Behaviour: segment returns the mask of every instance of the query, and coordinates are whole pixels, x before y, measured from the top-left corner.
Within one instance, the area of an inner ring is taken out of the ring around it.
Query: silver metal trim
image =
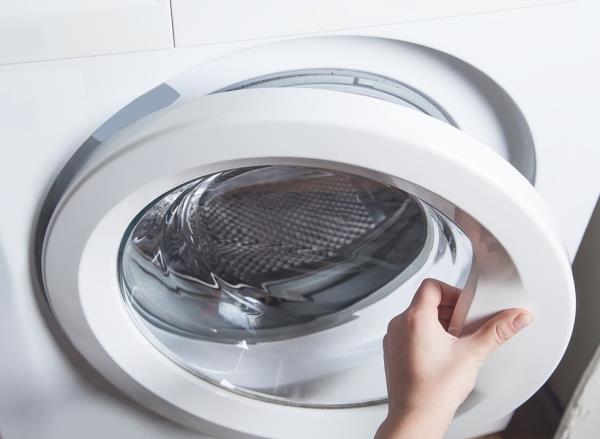
[[[421,112],[458,128],[456,123],[446,111],[431,98],[422,92],[399,81],[382,75],[356,70],[329,68],[318,68],[287,71],[266,75],[242,81],[219,90],[214,93],[252,88],[285,87],[321,88],[362,95],[391,102]]]

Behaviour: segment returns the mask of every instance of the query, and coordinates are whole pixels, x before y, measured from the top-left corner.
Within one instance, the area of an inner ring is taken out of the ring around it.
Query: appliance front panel
[[[553,221],[533,187],[516,170],[482,144],[444,122],[384,100],[329,90],[268,88],[225,92],[182,101],[131,123],[104,141],[62,194],[47,229],[42,266],[48,298],[65,331],[90,362],[118,386],[152,408],[180,422],[220,436],[313,437],[364,437],[372,433],[385,414],[385,389],[380,348],[387,321],[407,306],[417,285],[424,277],[436,277],[462,288],[462,315],[454,316],[453,331],[469,330],[470,323],[507,307],[526,306],[536,311],[537,323],[509,345],[496,352],[482,371],[475,390],[460,410],[455,422],[482,423],[502,417],[530,396],[543,383],[560,358],[568,342],[574,315],[573,287],[569,263]],[[279,422],[257,423],[256,419],[268,417]],[[349,382],[363,384],[347,392]],[[511,376],[511,386],[497,377]],[[551,337],[552,346],[538,343]]]

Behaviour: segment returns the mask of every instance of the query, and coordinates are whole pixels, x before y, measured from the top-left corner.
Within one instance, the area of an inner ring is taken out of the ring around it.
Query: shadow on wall
[[[573,335],[565,355],[559,366],[550,379],[550,386],[564,409],[567,405],[584,371],[600,343],[600,235],[600,199],[596,207],[574,262],[573,267],[577,297],[577,313]]]
[[[0,328],[2,351],[2,358],[10,359],[20,356],[19,352],[22,348],[20,344],[21,340],[16,334],[20,334],[21,326],[19,320],[19,314],[14,302],[14,295],[12,283],[7,261],[2,247],[0,247],[0,309],[2,313],[0,320]],[[21,392],[18,379],[22,372],[16,363],[9,361],[0,361],[0,396],[0,414],[5,410],[10,396],[18,397]],[[0,431],[0,439],[3,437]]]

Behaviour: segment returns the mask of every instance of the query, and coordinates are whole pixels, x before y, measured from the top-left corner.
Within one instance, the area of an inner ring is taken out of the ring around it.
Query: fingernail
[[[514,318],[512,322],[512,325],[516,331],[519,331],[531,324],[534,320],[533,314],[529,313],[521,313]]]

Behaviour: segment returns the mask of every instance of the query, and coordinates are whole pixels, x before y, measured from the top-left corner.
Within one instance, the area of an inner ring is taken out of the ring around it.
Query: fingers
[[[447,331],[460,293],[459,289],[434,279],[425,279],[421,284],[414,297],[409,309],[418,314],[429,316],[428,322],[439,322],[443,329]]]
[[[459,289],[434,279],[425,279],[421,284],[415,295],[410,307],[422,310],[428,310],[437,313],[438,307],[443,306],[443,307],[447,306],[453,308],[456,304],[460,291]]]
[[[383,338],[382,344],[383,346],[384,366],[384,370],[386,378],[386,382],[388,390],[388,394],[391,394],[390,390],[391,390],[389,386],[390,380],[390,371],[388,370],[389,356],[389,350],[387,345],[388,341],[388,338],[387,333]]]
[[[442,289],[442,300],[440,305],[447,306],[454,308],[458,300],[461,291],[459,288],[452,286],[440,281],[437,281]]]
[[[530,310],[514,308],[502,311],[489,319],[475,332],[460,341],[465,347],[483,359],[511,338],[521,330],[533,322],[534,318],[533,314]]]
[[[453,314],[454,310],[454,306],[444,305],[440,305],[438,308],[438,319],[441,320],[450,320]]]
[[[444,330],[448,331],[449,326],[454,312],[455,306],[444,305],[440,305],[438,308],[438,319]]]

